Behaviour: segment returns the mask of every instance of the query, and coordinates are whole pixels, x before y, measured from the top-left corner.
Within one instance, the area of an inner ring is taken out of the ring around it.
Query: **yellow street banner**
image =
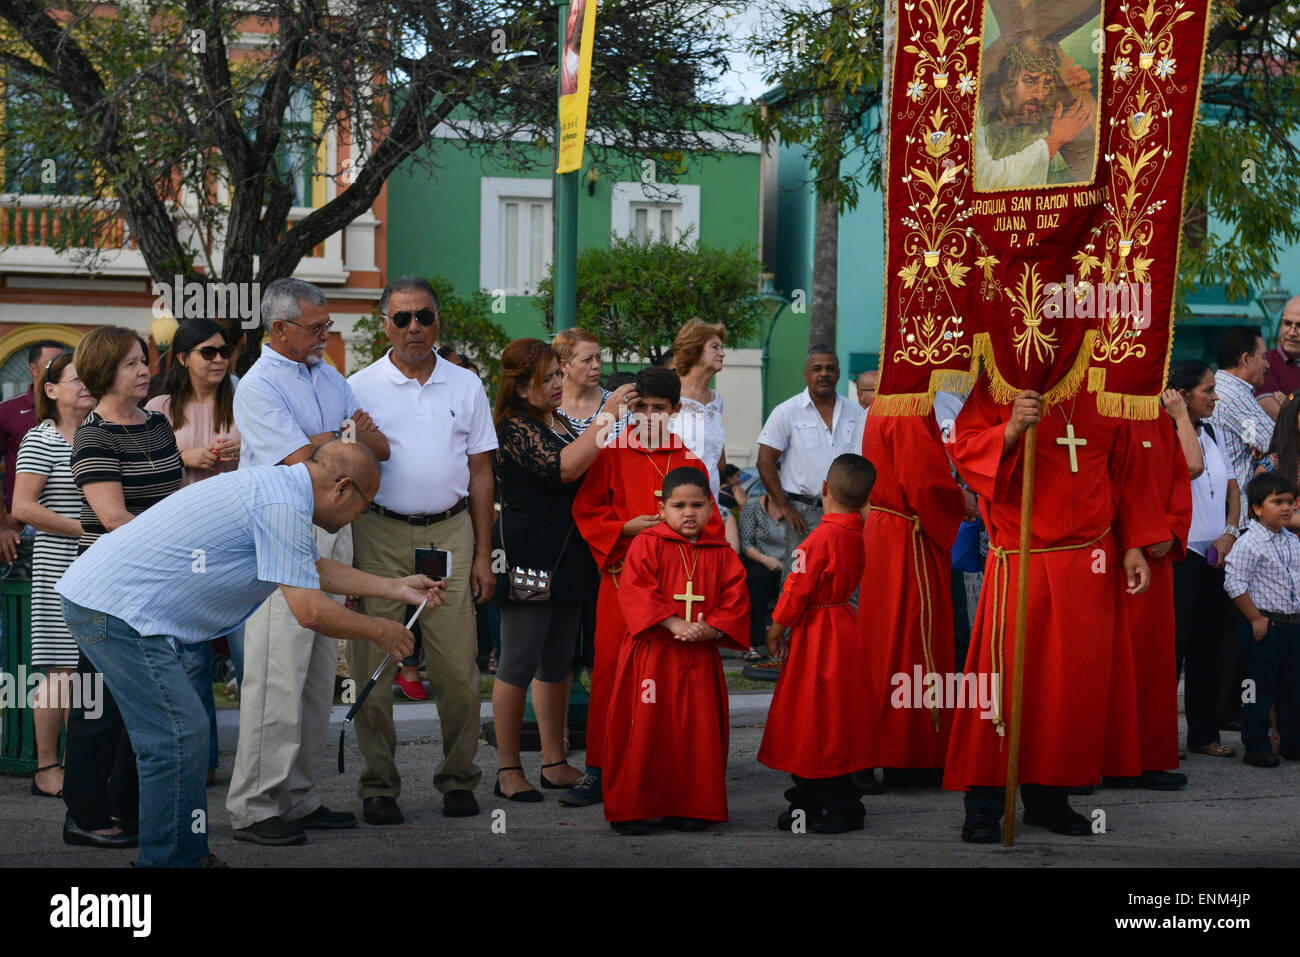
[[[557,173],[575,172],[581,168],[584,148],[596,8],[596,0],[572,0],[569,8],[564,45],[561,57],[561,89],[559,103],[560,140]]]

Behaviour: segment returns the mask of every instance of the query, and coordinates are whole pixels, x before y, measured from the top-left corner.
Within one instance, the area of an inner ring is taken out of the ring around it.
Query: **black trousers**
[[[1224,642],[1230,606],[1224,587],[1224,571],[1210,566],[1202,556],[1189,550],[1184,561],[1174,563],[1175,643],[1177,672],[1173,678],[1177,682],[1178,673],[1185,675],[1184,703],[1188,729],[1186,743],[1189,749],[1219,742],[1219,702]]]
[[[1069,788],[1032,784],[1021,784],[1019,790],[1027,812],[1048,815],[1068,807],[1068,798]],[[968,813],[980,810],[992,812],[1000,819],[1003,815],[1005,808],[1005,787],[989,787],[981,786],[968,788],[965,797],[965,806]]]
[[[113,827],[113,816],[134,823],[139,817],[139,790],[136,760],[127,731],[107,683],[102,682],[102,713],[96,718],[88,717],[84,709],[69,709],[65,749],[66,761],[63,794],[69,815],[78,826],[89,831]],[[78,659],[78,676],[94,676],[97,672],[82,652]]]
[[[770,621],[768,605],[779,597],[781,585],[781,571],[769,569],[751,559],[743,558],[742,562],[746,572],[746,579],[750,602],[750,648],[763,648],[766,644],[766,632]]]
[[[844,818],[860,822],[866,817],[861,793],[849,774],[828,778],[812,779],[791,775],[794,785],[783,793],[790,804],[790,810],[803,809],[810,818],[819,818],[824,811],[828,816]]]

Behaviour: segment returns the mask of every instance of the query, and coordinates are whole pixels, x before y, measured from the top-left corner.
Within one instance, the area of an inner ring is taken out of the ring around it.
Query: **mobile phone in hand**
[[[448,550],[431,547],[429,548],[419,548],[415,550],[415,572],[436,580],[444,580],[450,577],[452,573],[453,561],[452,553]]]

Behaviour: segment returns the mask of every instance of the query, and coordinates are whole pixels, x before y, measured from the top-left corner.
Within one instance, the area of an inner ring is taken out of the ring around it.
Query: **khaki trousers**
[[[337,653],[337,640],[301,627],[290,610],[279,589],[246,621],[244,678],[240,694],[240,720],[237,750],[227,804],[235,830],[275,816],[292,821],[314,812],[321,804],[316,785],[326,744],[335,684]],[[321,557],[352,564],[352,532],[348,526],[336,534],[314,526],[313,533]]]
[[[424,609],[419,620],[426,666],[441,727],[444,758],[434,770],[433,785],[439,792],[476,788],[483,771],[474,764],[480,729],[480,676],[477,667],[477,631],[469,581],[475,543],[470,513],[465,511],[442,522],[422,528],[369,511],[354,523],[354,564],[360,570],[389,578],[414,574],[414,549],[436,547],[452,552],[452,575],[447,581],[442,605]],[[358,787],[359,797],[387,796],[397,799],[402,783],[395,763],[396,733],[393,717],[392,683],[400,662],[389,663],[355,718],[356,735],[365,763]],[[369,642],[349,642],[346,651],[348,663],[360,691],[384,656],[382,650]],[[404,603],[364,597],[361,612],[405,623],[409,614]]]

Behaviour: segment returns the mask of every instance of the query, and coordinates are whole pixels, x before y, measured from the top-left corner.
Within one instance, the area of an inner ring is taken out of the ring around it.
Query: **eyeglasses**
[[[327,320],[323,323],[308,326],[296,321],[287,319],[282,321],[300,327],[315,337],[319,338],[331,328],[335,325],[333,320]]]
[[[228,360],[233,354],[235,348],[231,345],[227,344],[219,347],[209,346],[201,347],[191,351],[196,351],[206,361],[213,361],[218,355],[223,359]]]
[[[432,310],[426,307],[413,312],[409,311],[401,311],[387,317],[391,320],[396,328],[403,329],[409,325],[413,318],[419,322],[421,326],[429,327],[438,321],[438,315]]]

